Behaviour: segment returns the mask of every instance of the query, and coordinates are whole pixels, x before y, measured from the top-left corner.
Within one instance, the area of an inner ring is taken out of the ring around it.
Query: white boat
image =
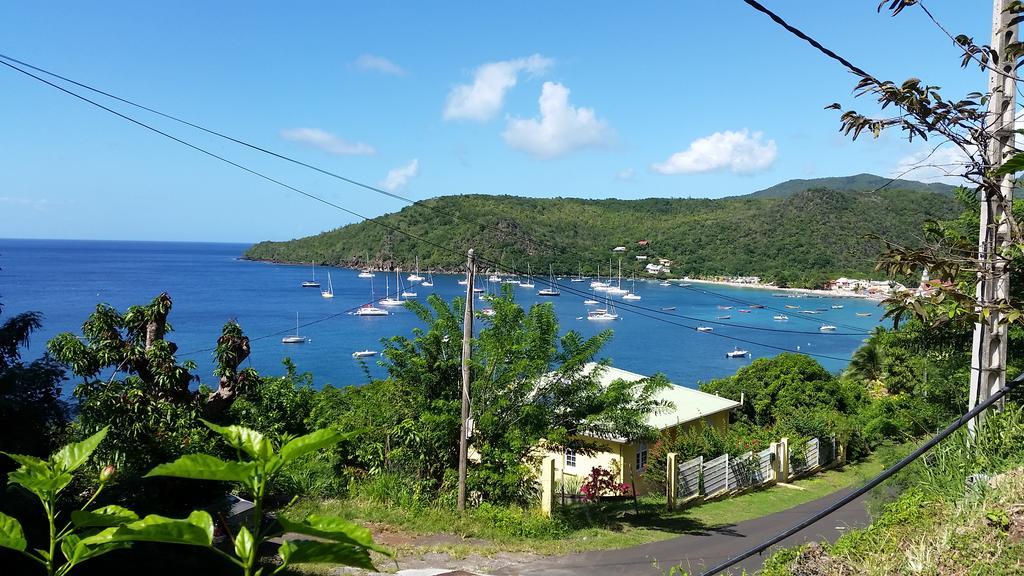
[[[307,343],[307,338],[299,335],[299,319],[298,312],[296,312],[296,334],[293,336],[286,336],[281,339],[282,343],[288,344]]]
[[[332,280],[331,277],[330,272],[328,272],[328,279],[329,281],[327,290],[322,290],[321,293],[322,297],[330,299],[334,297]]]
[[[695,328],[697,329],[696,330],[700,332],[712,332],[713,328],[709,326],[699,326]]]
[[[468,284],[468,281],[465,279],[460,279],[459,281],[458,279],[458,284],[464,286]]]
[[[671,283],[667,282],[662,282],[658,285],[663,286],[671,286]]]
[[[597,300],[591,299],[587,299],[583,301],[584,306],[585,305],[595,305],[599,303]]]
[[[535,285],[532,280],[532,273],[530,268],[530,264],[528,262],[528,272],[526,277],[526,281],[519,281],[519,287],[531,289],[535,287]]]
[[[378,351],[370,350],[363,350],[361,351],[357,351],[352,353],[352,358],[360,358],[376,356]]]
[[[590,287],[594,289],[598,289],[603,287],[607,287],[609,285],[605,282],[601,282],[600,271],[600,264],[597,265],[597,270],[595,279],[590,282]],[[597,291],[603,291],[602,289]]]
[[[621,287],[621,257],[619,263],[618,282],[616,286],[611,286],[605,291],[611,295],[621,295],[628,294],[629,291]]]
[[[621,297],[625,300],[640,300],[642,297],[634,292],[636,292],[635,284],[636,280],[635,273],[632,282],[632,289]]]
[[[404,305],[404,301],[399,298],[395,298],[391,296],[390,291],[389,276],[386,286],[386,297],[378,302],[384,306],[400,306]],[[395,273],[396,275],[396,285],[400,280],[399,273],[396,269]],[[400,286],[397,288],[400,290]]]
[[[420,282],[425,279],[419,275],[419,271],[418,256],[416,258],[416,270],[414,274],[410,274],[407,278],[408,281],[413,282]]]
[[[832,305],[831,308],[834,309],[842,309],[845,307],[842,305]]]
[[[365,304],[356,310],[353,314],[359,316],[385,316],[390,315],[388,311],[384,309],[376,307],[371,304]]]
[[[728,306],[720,305],[719,304],[718,309],[725,310],[729,310],[733,308],[733,306]]]
[[[777,321],[786,321],[789,319],[787,315],[782,314],[778,314],[774,316],[773,315],[773,319]]]
[[[837,327],[833,325],[825,324],[820,327],[819,330],[823,332],[832,332],[837,330]]]
[[[421,285],[427,287],[433,287],[434,283],[433,282],[432,272],[428,272],[428,278],[427,280],[422,282]]]
[[[551,269],[551,265],[549,263],[549,287],[539,290],[537,293],[538,296],[553,297],[560,296],[560,291],[555,288],[554,279],[553,273]]]
[[[322,285],[317,281],[315,277],[315,261],[312,265],[312,280],[303,281],[301,286],[305,288],[318,288]]]
[[[582,275],[582,268],[581,264],[579,264],[579,268],[578,275],[576,278],[571,278],[570,281],[573,282],[583,282],[584,280],[583,276]]]
[[[618,314],[602,308],[589,311],[587,317],[588,320],[600,321],[603,320],[618,320]]]
[[[687,288],[692,286],[692,284],[686,283],[682,283],[677,285],[679,286],[677,287]]]
[[[731,316],[729,315],[720,315],[715,317],[717,318],[715,319],[722,320],[727,320],[731,318]]]
[[[487,278],[488,282],[502,283],[502,279],[498,276],[493,274]]]
[[[418,296],[417,292],[411,291],[406,290],[401,293],[401,297],[406,298],[415,298]]]
[[[802,313],[810,315],[817,315],[822,313],[821,311],[813,310],[806,310]]]
[[[366,266],[358,275],[359,278],[371,278],[375,276],[375,275],[369,265],[369,255],[367,251]]]
[[[863,317],[867,317],[871,316],[871,313],[862,313],[858,312],[857,314],[856,312],[856,316]]]
[[[372,278],[371,281],[371,299],[370,303],[365,304],[356,310],[353,314],[360,316],[385,316],[389,315],[389,312],[381,308],[376,307],[372,304],[376,301]]]
[[[737,347],[733,351],[725,353],[727,358],[745,358],[750,356],[750,353]]]

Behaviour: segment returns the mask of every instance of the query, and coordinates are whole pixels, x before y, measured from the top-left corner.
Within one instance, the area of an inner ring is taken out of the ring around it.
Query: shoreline
[[[674,282],[696,283],[763,290],[769,290],[783,293],[790,293],[797,295],[838,298],[852,298],[870,300],[880,302],[886,297],[880,294],[865,294],[844,290],[833,290],[790,288],[784,288],[769,284],[760,284],[698,279],[685,277],[683,278],[672,278],[667,281]]]

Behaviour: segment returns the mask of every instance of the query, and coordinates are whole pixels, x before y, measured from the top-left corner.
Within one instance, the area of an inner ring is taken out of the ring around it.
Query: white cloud
[[[955,185],[964,185],[968,183],[961,175],[966,171],[969,159],[962,150],[954,146],[945,146],[934,151],[930,149],[906,156],[900,159],[890,175],[892,177],[928,182],[940,182]]]
[[[389,75],[398,76],[406,75],[406,71],[400,66],[388,59],[383,57],[367,54],[363,54],[356,58],[354,62],[355,67],[361,70],[378,72]]]
[[[44,211],[50,207],[58,204],[58,202],[54,202],[46,198],[19,197],[15,196],[0,196],[0,205],[8,205],[16,207],[21,207],[31,209],[37,211]]]
[[[636,171],[632,168],[629,168],[622,170],[616,174],[616,179],[623,181],[630,181],[634,180],[636,175]]]
[[[407,164],[390,170],[384,179],[379,185],[386,191],[393,192],[400,190],[406,186],[411,179],[418,175],[418,159],[414,159]]]
[[[605,121],[596,117],[594,110],[590,108],[576,108],[568,103],[569,89],[559,83],[545,82],[539,100],[540,118],[521,119],[513,118],[509,120],[503,136],[507,144],[513,148],[522,150],[536,157],[546,159],[563,155],[577,149],[600,146],[609,143],[613,133]]]
[[[665,174],[695,173],[726,170],[739,174],[747,174],[765,170],[773,164],[777,155],[777,148],[774,140],[763,140],[761,132],[750,133],[746,128],[738,132],[729,131],[719,132],[693,141],[685,151],[674,153],[664,162],[651,165],[654,171]]]
[[[524,72],[533,75],[541,74],[552,66],[555,61],[537,54],[525,58],[487,63],[482,65],[475,70],[473,83],[458,85],[449,93],[443,115],[445,120],[466,120],[485,121],[491,119],[502,108],[506,92],[517,83],[519,73]]]
[[[377,151],[371,146],[361,142],[353,143],[331,133],[317,128],[294,128],[281,130],[280,134],[282,138],[288,141],[296,142],[317,148],[334,155],[373,155]]]

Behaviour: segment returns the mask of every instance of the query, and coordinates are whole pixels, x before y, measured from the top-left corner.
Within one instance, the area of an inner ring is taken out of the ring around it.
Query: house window
[[[566,449],[565,454],[565,468],[576,468],[576,452],[570,449]]]
[[[648,450],[646,444],[642,444],[639,448],[636,454],[635,470],[640,471],[645,470],[647,464],[648,456]]]

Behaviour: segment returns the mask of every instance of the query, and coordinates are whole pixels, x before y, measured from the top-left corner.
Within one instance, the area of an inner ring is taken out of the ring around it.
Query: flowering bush
[[[613,472],[600,467],[594,467],[589,475],[584,482],[580,489],[580,493],[584,502],[590,502],[599,501],[603,496],[622,495],[628,495],[631,489],[628,484],[617,482],[616,478]]]

